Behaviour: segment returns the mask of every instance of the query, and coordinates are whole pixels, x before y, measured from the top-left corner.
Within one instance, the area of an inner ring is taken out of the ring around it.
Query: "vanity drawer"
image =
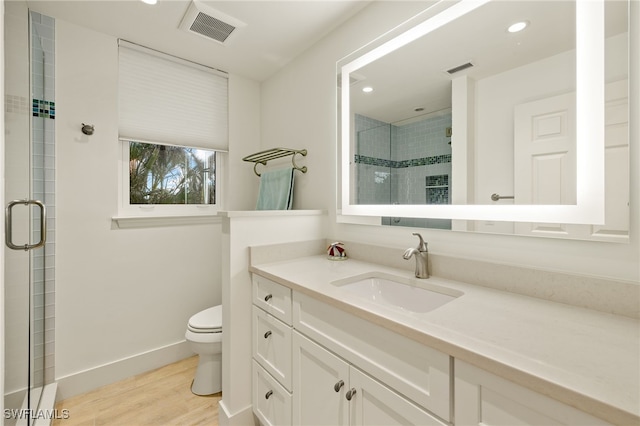
[[[406,397],[446,420],[450,420],[450,399],[451,361],[448,355],[349,313],[304,294],[293,292],[294,328]]]
[[[291,390],[292,338],[292,331],[291,327],[261,310],[261,309],[253,305],[253,339],[252,346],[254,359],[286,388]]]
[[[291,289],[274,282],[258,275],[253,274],[252,280],[253,284],[253,303],[261,308],[265,311],[289,325],[292,323],[292,306]]]
[[[253,363],[252,385],[253,393],[252,397],[253,401],[253,410],[263,426],[280,426],[291,425],[292,419],[292,395],[284,388],[264,369],[254,360]]]

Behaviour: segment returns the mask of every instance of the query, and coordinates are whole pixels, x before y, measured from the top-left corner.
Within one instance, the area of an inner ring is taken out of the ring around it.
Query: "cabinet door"
[[[268,426],[287,426],[292,425],[291,417],[292,413],[292,401],[291,394],[284,388],[265,370],[255,361],[252,362],[253,368],[252,392],[253,412],[260,421],[261,425]]]
[[[335,426],[348,425],[349,404],[345,397],[349,384],[349,365],[340,358],[298,333],[294,331],[293,336],[293,425],[328,425]]]
[[[446,424],[437,419],[416,405],[354,367],[350,369],[350,385],[349,389],[353,394],[350,401],[351,421],[351,426],[373,426],[377,425],[384,426],[391,426],[395,425],[402,426],[412,425],[429,426],[445,426]]]
[[[254,359],[286,388],[291,391],[291,362],[292,346],[291,339],[292,331],[290,327],[253,305],[253,341],[252,346]]]
[[[254,304],[285,323],[291,326],[292,322],[292,302],[291,289],[258,275],[252,274],[252,280],[253,294],[252,299]]]
[[[529,425],[533,426],[542,425],[608,425],[610,424],[581,411],[494,375],[463,362],[456,360],[455,365],[455,415],[456,425],[473,425],[494,426]]]
[[[443,419],[450,420],[450,359],[448,355],[410,339],[398,333],[377,325],[299,292],[293,292],[294,328],[330,350],[351,364],[356,366],[411,400]]]

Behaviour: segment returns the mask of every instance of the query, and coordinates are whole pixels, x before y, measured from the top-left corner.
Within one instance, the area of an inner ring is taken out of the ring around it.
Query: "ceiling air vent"
[[[461,65],[454,67],[445,71],[451,75],[458,72],[462,71],[469,68],[473,67],[475,65],[471,62],[468,62]]]
[[[222,44],[226,44],[237,32],[239,28],[247,25],[240,21],[212,8],[207,6],[195,0],[191,3],[180,25],[180,28],[187,31],[207,38]]]

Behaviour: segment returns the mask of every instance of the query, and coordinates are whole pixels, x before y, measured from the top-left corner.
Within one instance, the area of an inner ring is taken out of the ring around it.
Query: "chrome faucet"
[[[423,237],[418,233],[411,234],[419,238],[419,244],[417,248],[410,248],[405,251],[402,257],[406,260],[408,260],[413,256],[415,256],[416,264],[415,273],[415,277],[423,279],[429,278],[428,255],[427,245],[424,241]]]

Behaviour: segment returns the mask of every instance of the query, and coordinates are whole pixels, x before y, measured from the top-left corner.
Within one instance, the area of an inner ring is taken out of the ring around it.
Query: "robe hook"
[[[95,129],[94,125],[90,125],[88,124],[82,123],[82,133],[86,135],[93,135]]]

